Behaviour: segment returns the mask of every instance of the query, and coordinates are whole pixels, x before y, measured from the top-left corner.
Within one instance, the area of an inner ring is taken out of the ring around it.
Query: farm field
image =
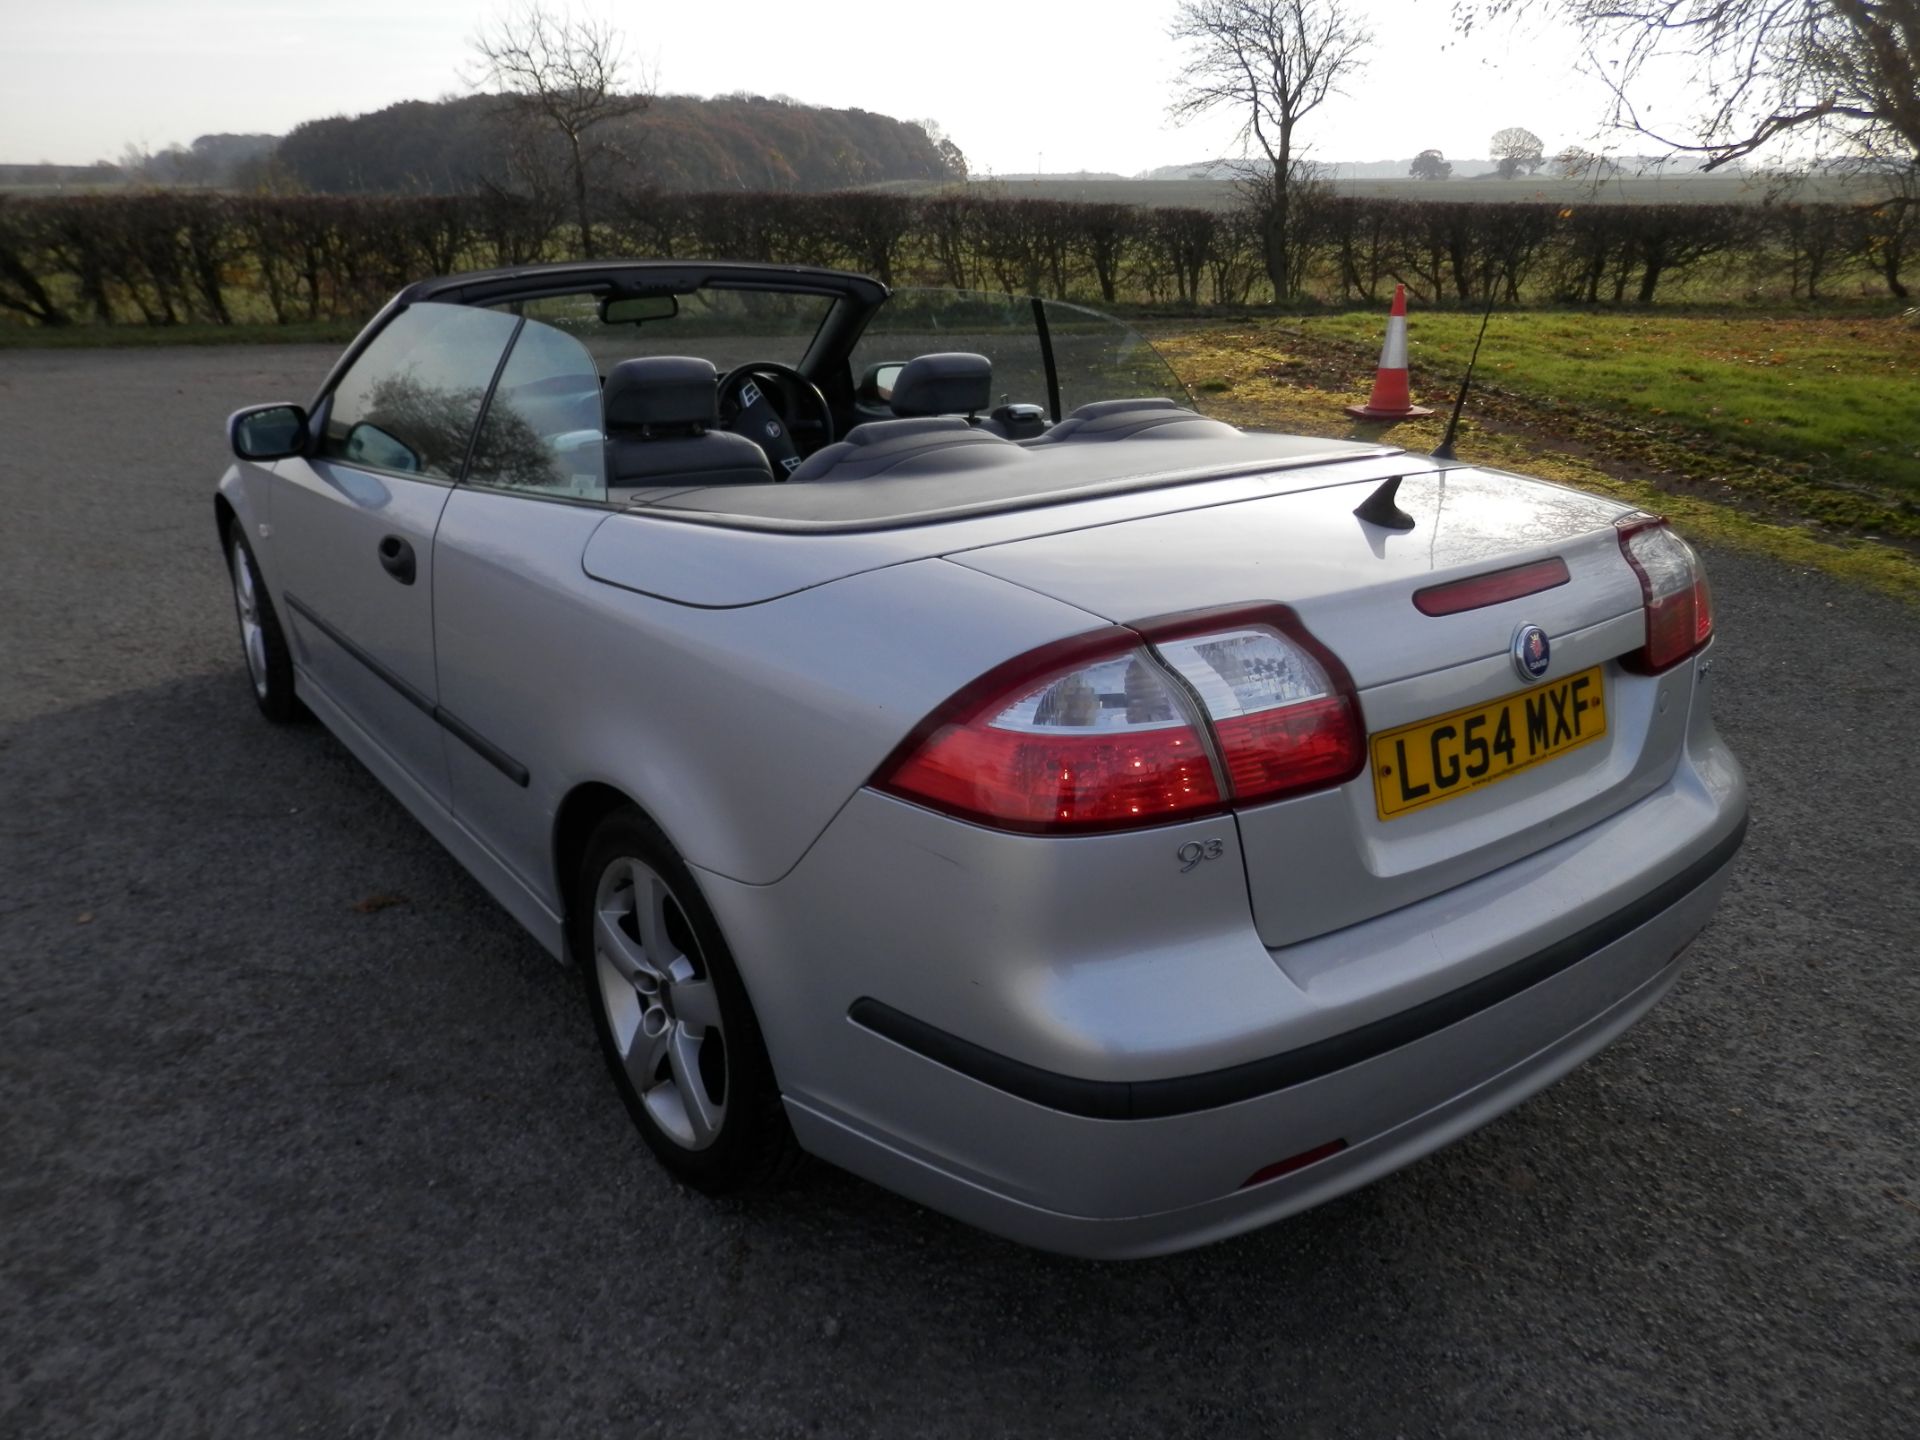
[[[1530,471],[1696,517],[1709,529],[1829,569],[1856,572],[1920,597],[1920,329],[1896,317],[1596,314],[1546,311],[1497,314],[1488,333],[1459,445],[1463,457]],[[1420,452],[1437,444],[1480,317],[1452,312],[1413,316],[1409,340],[1415,398],[1441,412],[1432,418],[1390,426],[1354,422],[1342,407],[1367,395],[1385,318],[1373,311],[1202,324],[1160,321],[1153,337],[1207,409],[1235,423],[1394,441]]]
[[[1844,175],[1795,179],[1789,192],[1775,178],[1762,175],[1723,175],[1626,176],[1596,181],[1543,175],[1514,180],[1461,178],[1430,182],[1401,179],[1343,179],[1330,182],[1335,194],[1387,199],[1462,202],[1497,201],[1574,204],[1760,204],[1783,196],[1805,202],[1842,202],[1874,194],[1874,182]],[[1235,182],[1228,180],[1110,180],[1052,176],[1001,181],[976,176],[962,187],[940,182],[887,182],[870,188],[925,195],[963,188],[985,195],[1231,211],[1241,204]]]

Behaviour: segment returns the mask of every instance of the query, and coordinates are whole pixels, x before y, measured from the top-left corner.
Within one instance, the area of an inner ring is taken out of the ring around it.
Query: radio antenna
[[[1454,446],[1463,407],[1469,391],[1479,351],[1491,318],[1499,290],[1498,283],[1490,277],[1488,302],[1476,340],[1442,440],[1432,454],[1432,458],[1452,461],[1456,458]],[[1505,280],[1506,269],[1503,265],[1499,279]]]

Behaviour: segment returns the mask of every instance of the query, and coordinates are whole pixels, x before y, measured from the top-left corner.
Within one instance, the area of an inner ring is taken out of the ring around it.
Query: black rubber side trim
[[[1069,1114],[1102,1119],[1165,1118],[1242,1102],[1330,1075],[1416,1041],[1514,997],[1611,945],[1678,903],[1728,864],[1743,843],[1748,821],[1744,814],[1735,830],[1688,867],[1630,905],[1535,954],[1420,1005],[1307,1046],[1216,1071],[1152,1081],[1094,1081],[1058,1074],[1014,1060],[948,1033],[872,998],[860,998],[849,1008],[849,1019],[886,1039],[1010,1095]]]
[[[436,706],[431,713],[439,724],[488,763],[520,788],[527,788],[530,782],[530,773],[526,767],[479,734],[444,708]]]
[[[431,700],[321,617],[291,592],[283,592],[283,598],[288,608],[294,611],[416,708],[428,716],[522,789],[530,784],[530,774],[526,767]]]

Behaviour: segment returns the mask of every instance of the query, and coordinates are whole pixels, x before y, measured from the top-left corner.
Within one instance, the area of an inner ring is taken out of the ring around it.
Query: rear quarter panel
[[[572,534],[571,564],[558,563],[553,525],[528,522],[523,498],[466,492],[447,508],[436,553],[440,691],[444,706],[530,770],[528,791],[498,800],[524,817],[508,829],[487,822],[487,787],[512,783],[469,766],[470,784],[455,795],[456,810],[479,821],[485,840],[553,904],[563,882],[551,865],[551,828],[563,799],[582,783],[609,784],[635,799],[694,866],[749,884],[768,884],[784,875],[904,735],[937,704],[978,674],[1028,648],[1099,626],[1086,612],[935,558],[892,566],[756,605],[721,610],[686,606],[593,579],[579,565],[581,535]]]

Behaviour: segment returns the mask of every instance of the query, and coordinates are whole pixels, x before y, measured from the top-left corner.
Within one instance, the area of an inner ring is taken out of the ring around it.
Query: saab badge
[[[779,439],[783,432],[781,425],[776,421],[768,421],[765,426],[765,434],[772,439]]]
[[[1522,679],[1536,681],[1544,677],[1550,666],[1551,646],[1546,634],[1538,625],[1524,624],[1515,631],[1511,647],[1511,655],[1516,669]]]

